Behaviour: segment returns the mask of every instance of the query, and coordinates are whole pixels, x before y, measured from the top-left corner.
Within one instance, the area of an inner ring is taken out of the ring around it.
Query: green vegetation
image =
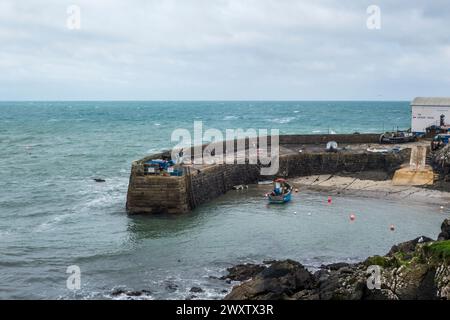
[[[447,261],[450,261],[450,240],[445,240],[447,241],[443,241],[435,242],[427,246],[427,252],[431,254],[432,257],[440,259],[443,259]]]
[[[398,252],[393,255],[393,264],[395,267],[399,267],[403,265],[406,266],[410,264],[412,260],[413,256],[405,254],[404,252]]]
[[[378,255],[370,257],[364,263],[368,266],[372,265],[376,265],[380,266],[384,268],[392,266],[391,265],[391,261],[387,257],[377,256]]]
[[[365,263],[367,266],[372,265],[377,265],[386,268],[394,267],[395,268],[402,266],[408,267],[413,264],[422,262],[421,255],[415,252],[414,254],[407,254],[403,252],[397,252],[391,256],[384,256],[386,257],[378,256],[374,256],[367,259]]]

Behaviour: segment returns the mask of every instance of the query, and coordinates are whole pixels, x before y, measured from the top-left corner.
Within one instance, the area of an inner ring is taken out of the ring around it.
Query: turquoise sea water
[[[410,125],[410,111],[408,102],[0,102],[0,298],[108,298],[113,288],[150,289],[152,298],[185,298],[191,286],[201,286],[207,290],[200,297],[220,298],[229,285],[209,277],[221,275],[226,267],[236,263],[286,257],[297,259],[311,266],[348,259],[355,261],[376,253],[383,254],[393,243],[422,234],[436,236],[443,213],[426,205],[390,202],[353,198],[337,198],[332,208],[322,205],[326,195],[318,193],[299,194],[289,206],[280,211],[267,207],[261,196],[267,187],[254,187],[242,193],[232,192],[184,216],[128,217],[125,212],[125,200],[131,161],[150,153],[169,148],[171,132],[178,127],[192,130],[194,120],[202,120],[206,128],[233,128],[280,129],[281,133],[327,133],[378,132],[398,127],[405,129]],[[78,264],[82,273],[80,291],[72,292],[66,288],[66,267]],[[358,210],[358,223],[348,224],[348,210]],[[392,222],[399,225],[395,233],[386,231]],[[106,179],[106,183],[100,184],[93,181],[94,176]]]

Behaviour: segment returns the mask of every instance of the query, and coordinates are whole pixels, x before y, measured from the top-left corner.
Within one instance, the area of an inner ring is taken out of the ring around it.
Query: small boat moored
[[[292,189],[293,189],[291,185],[284,179],[280,178],[274,180],[274,190],[268,196],[269,203],[274,204],[280,204],[288,202],[291,200]]]
[[[398,131],[389,132],[385,132],[385,133],[381,135],[379,139],[381,144],[392,144],[405,143],[418,141],[416,135],[410,132],[396,130]]]
[[[335,141],[329,141],[326,146],[326,152],[333,152],[335,153],[339,151],[337,142]]]
[[[367,147],[367,152],[374,153],[388,153],[389,151],[388,149],[384,148],[369,147],[368,149]]]

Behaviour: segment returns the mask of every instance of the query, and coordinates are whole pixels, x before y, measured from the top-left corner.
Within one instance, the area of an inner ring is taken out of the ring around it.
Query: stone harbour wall
[[[379,143],[380,139],[380,134],[338,134],[334,135],[324,134],[316,134],[312,135],[281,135],[279,138],[279,144],[321,144],[325,145],[328,141],[334,141],[339,144],[343,143],[345,144],[368,143]]]
[[[225,193],[233,188],[233,186],[242,185],[246,185],[256,183],[260,178],[260,171],[257,165],[244,164],[240,165],[231,165],[225,164],[211,167],[199,172],[191,173],[192,188],[191,191],[192,194],[187,196],[192,198],[190,201],[191,207],[194,208],[201,204],[211,200]]]
[[[382,170],[391,174],[409,159],[410,149],[406,149],[396,154],[392,153],[386,154],[348,151],[333,153],[322,152],[290,154],[281,156],[278,174],[274,176],[260,176],[260,166],[253,164],[232,164],[212,165],[199,170],[189,167],[185,167],[185,174],[180,177],[171,177],[148,175],[144,174],[144,162],[153,159],[169,156],[169,152],[147,157],[132,164],[130,179],[127,197],[127,211],[131,214],[178,213],[185,213],[227,192],[237,185],[246,185],[255,183],[261,180],[272,180],[275,176],[291,178],[310,175],[329,174],[336,174],[340,172],[346,172],[353,173],[371,170]],[[359,142],[370,143],[380,135],[333,135],[333,140],[343,143]],[[330,136],[281,136],[280,140],[286,140],[285,144],[289,141],[293,144],[306,143],[311,140],[330,141]]]
[[[256,183],[260,177],[258,166],[249,164],[237,165],[230,165],[226,164],[213,166],[200,170],[191,169],[187,171],[185,175],[181,177],[170,177],[149,175],[145,175],[137,163],[132,172],[130,179],[127,197],[127,211],[132,214],[175,213],[185,213],[195,208],[199,205],[214,199],[230,190],[237,185],[245,185]]]
[[[136,166],[131,174],[130,179],[127,196],[127,201],[126,208],[128,213],[133,214],[175,213],[183,213],[188,212],[191,208],[188,203],[186,195],[187,193],[186,176],[178,177],[171,177],[144,175],[142,171],[141,174]]]
[[[347,172],[354,173],[372,170],[381,170],[386,172],[391,175],[409,158],[410,149],[406,149],[399,153],[395,154],[367,153],[307,153],[288,155],[280,157],[280,167],[278,175],[285,177],[298,177],[319,174],[335,174],[341,172]]]

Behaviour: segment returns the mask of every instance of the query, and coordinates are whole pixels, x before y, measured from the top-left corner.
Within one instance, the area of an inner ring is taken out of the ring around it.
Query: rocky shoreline
[[[450,220],[446,219],[442,224],[441,231],[436,241],[423,236],[394,246],[385,256],[373,256],[357,264],[338,263],[322,266],[319,271],[312,273],[301,264],[293,260],[273,261],[267,261],[260,265],[252,264],[237,265],[228,269],[228,275],[222,278],[226,280],[240,281],[225,298],[225,300],[361,300],[450,300]],[[379,269],[379,277],[375,278],[372,273],[375,267]],[[380,284],[379,288],[373,288],[376,283]],[[369,282],[373,284],[372,289],[368,287]]]
[[[222,289],[225,300],[450,300],[450,219],[445,219],[441,226],[441,231],[435,240],[423,236],[393,246],[385,256],[372,256],[359,263],[335,263],[321,266],[318,271],[312,272],[300,263],[292,260],[270,261],[264,261],[260,264],[241,264],[228,268],[226,276],[210,278],[230,284],[240,282],[230,290]],[[148,290],[131,290],[123,288],[116,288],[109,294],[109,298],[116,299],[153,299],[152,291]],[[200,299],[205,289],[197,286],[191,288],[185,300]],[[369,288],[368,283],[377,284],[372,273],[374,266],[379,269],[378,288]],[[175,292],[179,287],[174,283],[168,283],[167,288]]]

